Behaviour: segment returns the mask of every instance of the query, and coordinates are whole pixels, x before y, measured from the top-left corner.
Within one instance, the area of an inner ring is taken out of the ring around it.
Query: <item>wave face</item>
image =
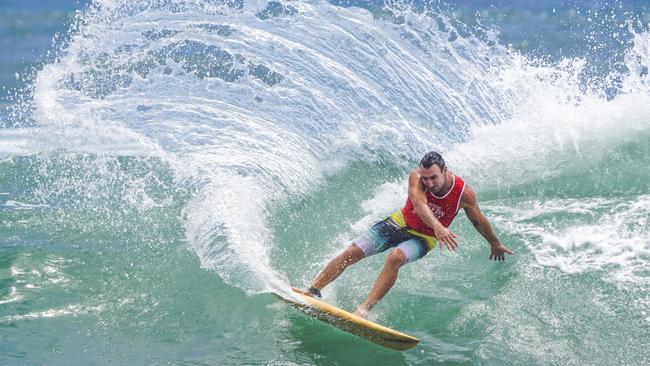
[[[502,122],[512,111],[512,106],[501,103],[514,93],[509,87],[495,86],[490,70],[507,61],[503,47],[488,46],[475,37],[449,39],[454,30],[441,16],[435,19],[411,13],[407,25],[375,20],[369,11],[357,8],[346,9],[319,2],[290,4],[274,2],[233,7],[209,2],[164,2],[146,6],[138,2],[99,1],[81,17],[60,59],[39,71],[34,88],[34,117],[40,131],[56,131],[59,140],[43,142],[43,150],[63,149],[93,153],[155,155],[171,165],[176,178],[198,188],[184,210],[186,236],[205,267],[216,270],[227,282],[252,292],[267,290],[281,278],[267,263],[274,244],[264,217],[270,203],[310,189],[325,175],[356,159],[372,159],[373,152],[382,151],[399,158],[414,158],[428,148],[448,146],[465,138],[470,126]]]
[[[192,300],[170,304],[135,295],[150,285],[159,297],[184,297],[183,291],[210,309],[206,294],[215,285],[226,295],[216,300],[222,310],[259,321],[241,334],[240,343],[270,325],[268,305],[251,295],[288,290],[288,283],[305,285],[347,241],[403,203],[405,177],[426,150],[441,150],[451,168],[473,186],[502,240],[517,251],[503,267],[487,263],[486,243],[461,216],[453,228],[463,240],[460,254],[436,253],[402,271],[394,293],[408,296],[387,297],[377,319],[423,338],[422,354],[407,361],[579,364],[583,360],[626,360],[633,364],[647,356],[642,334],[650,324],[650,233],[647,218],[650,213],[650,109],[650,33],[630,23],[616,29],[626,36],[614,67],[594,67],[587,58],[569,57],[547,60],[503,44],[492,27],[465,25],[444,8],[418,10],[400,3],[343,7],[324,1],[134,1],[100,0],[79,12],[56,57],[38,71],[0,134],[0,156],[5,172],[0,181],[25,182],[0,195],[0,210],[12,213],[18,227],[26,215],[44,216],[37,232],[53,232],[62,248],[43,265],[65,273],[49,282],[53,288],[77,283],[64,269],[83,265],[60,252],[80,247],[105,252],[116,263],[150,260],[161,267],[138,272],[138,278],[120,279],[135,290],[117,295],[98,294],[88,303],[65,303],[49,312],[37,309],[27,314],[0,314],[0,323],[48,316],[100,316],[107,327],[124,311],[129,325],[116,321],[116,328],[158,327],[142,337],[155,337],[169,320],[193,307]],[[348,308],[361,300],[382,266],[379,256],[354,269],[326,290],[330,300]],[[256,363],[280,352],[279,362],[307,362],[299,356],[316,351],[310,342],[280,350],[258,338],[262,348],[222,357]],[[301,339],[307,331],[286,326],[301,319],[283,318],[275,336]],[[20,302],[33,293],[17,284],[2,301]],[[205,314],[194,313],[186,332],[205,332]],[[192,272],[192,261],[169,248],[188,248],[206,272]],[[161,304],[165,314],[139,323],[138,317]],[[231,320],[208,318],[233,333],[242,326]],[[630,332],[642,340],[625,346],[615,339]],[[179,276],[196,286],[179,284],[175,262],[188,267]],[[593,343],[585,344],[568,329],[592,336]],[[435,316],[422,310],[438,303]],[[26,269],[39,264],[17,259]],[[508,314],[507,319],[493,319],[491,313]],[[337,362],[339,356],[327,354],[328,361]],[[183,339],[180,329],[171,342]],[[627,301],[626,310],[612,310]],[[155,285],[162,279],[171,289]]]

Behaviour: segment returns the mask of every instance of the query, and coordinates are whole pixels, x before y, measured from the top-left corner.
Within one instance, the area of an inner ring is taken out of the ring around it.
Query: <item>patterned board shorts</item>
[[[425,242],[425,240],[406,231],[405,228],[401,227],[390,217],[376,223],[368,230],[357,238],[353,240],[353,243],[362,249],[366,257],[382,252],[394,247],[398,248],[405,254],[407,259],[406,263],[410,263],[419,259],[426,255],[430,249]]]

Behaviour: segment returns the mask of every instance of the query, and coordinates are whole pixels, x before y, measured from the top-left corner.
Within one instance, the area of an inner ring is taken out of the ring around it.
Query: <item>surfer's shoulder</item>
[[[415,189],[418,191],[424,192],[425,191],[424,186],[421,181],[421,176],[417,169],[411,171],[409,175],[408,180],[409,191]]]
[[[461,208],[465,208],[473,206],[477,204],[477,197],[476,193],[471,186],[465,184],[461,197]]]

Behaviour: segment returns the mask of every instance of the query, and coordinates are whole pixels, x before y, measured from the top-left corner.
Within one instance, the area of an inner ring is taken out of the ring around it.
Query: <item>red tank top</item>
[[[461,198],[465,187],[465,183],[459,176],[455,176],[451,189],[442,197],[438,197],[427,190],[427,203],[433,214],[444,227],[449,227],[459,210]],[[405,221],[408,227],[426,235],[435,236],[434,230],[425,224],[420,218],[414,210],[414,205],[408,197],[402,211]]]

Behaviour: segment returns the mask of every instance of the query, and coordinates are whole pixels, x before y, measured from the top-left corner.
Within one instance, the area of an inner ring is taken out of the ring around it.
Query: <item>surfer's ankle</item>
[[[367,319],[369,315],[369,310],[366,309],[362,307],[358,307],[355,311],[354,314],[365,319]]]
[[[320,290],[313,286],[312,286],[308,288],[307,291],[310,295],[310,296],[315,297],[322,298],[322,296]]]

